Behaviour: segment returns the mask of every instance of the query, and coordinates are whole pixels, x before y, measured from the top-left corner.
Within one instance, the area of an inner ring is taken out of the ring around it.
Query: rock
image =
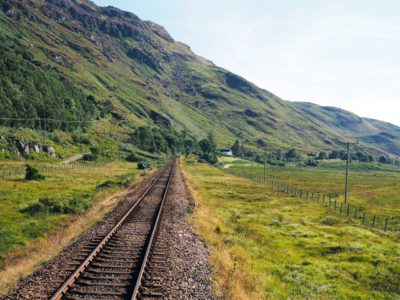
[[[51,146],[44,146],[44,151],[51,155],[53,157],[57,156],[56,155],[56,152],[54,148]]]
[[[39,153],[40,153],[42,149],[41,150],[41,145],[37,144],[34,144],[33,147],[34,152],[38,154]]]
[[[21,155],[25,156],[29,155],[29,146],[27,142],[23,140],[18,140],[17,142],[17,146]]]

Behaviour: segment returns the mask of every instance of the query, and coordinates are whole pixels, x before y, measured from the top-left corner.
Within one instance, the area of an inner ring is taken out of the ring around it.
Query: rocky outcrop
[[[27,156],[31,153],[39,154],[44,151],[45,152],[49,154],[50,156],[54,157],[56,156],[56,152],[53,146],[45,145],[41,143],[28,141],[23,139],[19,139],[15,141],[15,142],[17,149],[15,152],[18,157],[22,155],[22,156],[26,157]],[[4,148],[3,154],[6,150]]]
[[[55,157],[56,155],[56,151],[55,151],[54,147],[50,146],[44,146],[44,151],[50,155],[50,156]]]
[[[21,155],[26,156],[30,155],[29,154],[29,150],[30,151],[28,142],[24,140],[18,140],[16,144],[17,144],[17,147]]]

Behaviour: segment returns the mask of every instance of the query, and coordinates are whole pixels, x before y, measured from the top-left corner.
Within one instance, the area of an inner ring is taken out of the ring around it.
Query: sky
[[[219,66],[238,74],[285,100],[313,102],[322,105],[339,107],[353,112],[363,117],[370,117],[400,125],[400,1],[396,0],[243,0],[166,0],[126,1],[95,0],[96,5],[105,6],[111,5],[134,13],[144,20],[151,20],[165,27],[174,39],[189,45],[195,53],[212,61]]]

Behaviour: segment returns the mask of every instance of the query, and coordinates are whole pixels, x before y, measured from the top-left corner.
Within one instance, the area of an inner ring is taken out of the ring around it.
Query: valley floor
[[[210,247],[211,256],[210,261],[215,270],[214,281],[219,295],[227,299],[398,299],[400,295],[400,233],[384,233],[380,230],[365,228],[345,217],[334,214],[326,208],[304,200],[288,196],[269,187],[241,178],[227,174],[221,170],[204,164],[193,163],[187,161],[184,165],[187,186],[193,196],[197,207],[191,219],[195,228]]]

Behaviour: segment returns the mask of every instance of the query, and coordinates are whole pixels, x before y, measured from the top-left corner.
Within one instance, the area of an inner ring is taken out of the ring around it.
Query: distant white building
[[[219,150],[221,154],[221,155],[228,156],[233,156],[232,150],[230,149],[221,149]]]

